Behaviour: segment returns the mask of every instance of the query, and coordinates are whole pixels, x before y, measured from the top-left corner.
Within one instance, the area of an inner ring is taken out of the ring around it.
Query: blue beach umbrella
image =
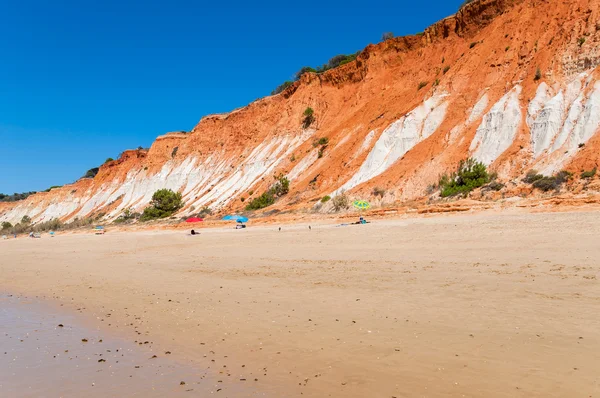
[[[228,215],[224,217],[223,216],[222,220],[227,220],[234,221],[242,223],[244,223],[248,221],[248,218],[243,216],[237,215]]]

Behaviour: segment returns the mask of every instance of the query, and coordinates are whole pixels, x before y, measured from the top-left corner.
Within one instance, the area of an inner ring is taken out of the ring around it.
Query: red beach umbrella
[[[193,217],[189,218],[185,221],[188,223],[202,222],[204,220],[201,218],[196,217]]]

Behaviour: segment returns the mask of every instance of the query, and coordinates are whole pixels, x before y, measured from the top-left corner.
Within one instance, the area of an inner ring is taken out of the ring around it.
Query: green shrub
[[[349,199],[347,195],[343,192],[333,198],[332,201],[334,211],[338,212],[341,210],[350,208],[349,207]]]
[[[578,40],[578,44],[580,47],[585,43],[586,39],[585,37],[580,37]]]
[[[315,119],[314,115],[314,111],[311,107],[307,107],[303,113],[304,118],[303,121],[303,126],[305,129],[309,127],[313,123]]]
[[[275,203],[275,197],[270,190],[263,193],[263,194],[249,202],[250,203],[246,206],[246,210],[256,210],[264,208],[269,206]]]
[[[381,41],[385,41],[393,38],[394,36],[395,35],[391,32],[386,32],[382,34]]]
[[[437,87],[440,83],[439,79],[435,79],[434,84],[433,82],[433,87]]]
[[[61,188],[63,186],[58,185],[52,186],[42,192],[49,192],[53,189],[57,188]]]
[[[55,230],[62,229],[64,230],[69,229],[73,229],[85,227],[88,227],[93,224],[95,220],[94,219],[90,217],[81,219],[77,217],[70,222],[71,223],[61,224],[56,224],[54,227]]]
[[[552,190],[557,188],[556,178],[552,176],[550,177],[543,176],[543,177],[533,182],[532,186],[537,189],[539,189],[545,192]]]
[[[553,176],[542,176],[541,178],[537,178],[532,184],[533,187],[540,190],[546,192],[554,189],[554,190],[558,191],[562,185],[566,182],[572,177],[572,173],[564,170],[559,172]]]
[[[251,189],[248,193],[249,196],[253,195],[254,191],[252,190]]]
[[[537,67],[534,77],[534,81],[537,81],[541,79],[542,78],[542,74],[540,69],[541,68]]]
[[[560,184],[567,182],[568,180],[572,178],[572,173],[568,171],[564,170],[558,172],[555,176]]]
[[[505,52],[507,52],[510,48],[510,46],[506,46],[505,48]]]
[[[27,224],[18,223],[11,228],[10,233],[13,234],[20,234],[28,231],[31,229],[31,225]]]
[[[240,201],[243,202],[245,201],[245,197],[240,197]]]
[[[449,71],[450,67],[450,65],[449,67],[448,65],[444,67],[443,70],[443,74],[445,74]]]
[[[328,195],[325,196],[320,199],[321,203],[325,203],[329,201],[332,198]]]
[[[540,179],[544,177],[543,175],[539,174],[538,173],[536,170],[529,170],[523,180],[523,182],[531,184]]]
[[[31,192],[18,193],[14,193],[11,195],[4,194],[0,193],[0,202],[10,202],[22,200],[27,198],[27,197],[36,193],[35,191],[31,191]]]
[[[146,221],[154,219],[169,217],[170,216],[183,207],[182,197],[181,193],[176,193],[169,189],[162,189],[155,192],[152,197],[152,201],[150,202],[150,206],[145,208],[141,216],[141,221]]]
[[[24,215],[21,220],[20,223],[24,225],[28,225],[31,224],[31,219],[28,215]]]
[[[343,54],[337,55],[333,57],[329,60],[327,64],[326,64],[321,67],[317,67],[317,72],[322,73],[330,69],[333,69],[339,66],[343,65],[356,59],[360,52],[356,52],[356,53],[348,55]]]
[[[321,146],[323,147],[319,148],[318,153],[318,159],[322,158],[323,157],[326,146]]]
[[[423,81],[419,83],[418,86],[418,90],[422,89],[423,87],[427,86],[428,82],[424,81]]]
[[[14,226],[9,222],[5,221],[6,222],[2,222],[1,227],[2,227],[2,231],[5,231],[10,229]]]
[[[274,196],[279,197],[283,196],[289,192],[289,188],[290,182],[288,178],[284,175],[283,174],[279,174],[279,175],[275,177],[275,182],[270,189],[270,190]]]
[[[444,175],[440,178],[439,185],[441,189],[441,196],[444,197],[453,196],[461,194],[466,194],[476,188],[480,187],[489,182],[490,178],[486,167],[483,163],[479,162],[472,158],[469,158],[465,160],[461,160],[456,171],[449,175]]]
[[[99,168],[97,167],[90,169],[81,177],[84,178],[94,178],[97,174],[99,170]]]
[[[317,141],[318,145],[328,145],[329,141],[330,140],[326,137],[322,137]]]
[[[114,160],[114,159],[110,157],[106,159],[104,163],[105,164],[109,162],[115,161]]]
[[[302,67],[295,75],[296,80],[299,80],[303,74],[310,72],[315,73],[317,72],[317,70],[309,66],[304,66],[306,67]]]
[[[118,224],[121,223],[125,223],[130,222],[134,220],[140,219],[141,215],[140,213],[134,212],[130,209],[124,209],[123,213],[113,222]]]
[[[471,42],[473,43],[470,43],[469,48],[471,49],[477,45],[479,43],[475,42]]]
[[[163,211],[152,206],[145,208],[140,219],[143,222],[152,220],[157,219],[169,217],[171,214],[167,212]]]
[[[279,176],[275,176],[275,181],[272,186],[268,190],[258,197],[251,200],[246,207],[246,210],[256,210],[264,208],[269,206],[275,203],[276,198],[280,197],[289,193],[289,188],[290,182],[288,178],[282,174],[277,175]]]
[[[280,85],[274,90],[271,93],[271,95],[275,95],[280,93],[284,91],[288,88],[293,85],[293,82],[291,81],[286,81]]]
[[[597,169],[597,167],[595,167],[591,170],[582,172],[581,174],[581,178],[584,179],[590,179],[594,177],[596,173]]]
[[[495,191],[497,191],[501,190],[504,186],[505,185],[497,181],[492,181],[486,186],[489,188]]]
[[[178,151],[178,146],[177,146],[173,148],[171,155],[172,158],[176,158],[175,157]]]
[[[33,228],[34,231],[37,232],[56,231],[64,229],[64,225],[59,219],[55,218],[48,221],[36,224]]]
[[[355,60],[360,53],[360,51],[356,52],[357,53],[347,55],[343,54],[334,56],[325,64],[321,66],[314,68],[309,66],[305,66],[300,69],[295,75],[295,81],[299,80],[303,74],[308,72],[319,73],[323,73],[329,70],[346,64]],[[271,92],[271,95],[275,95],[280,93],[285,90],[292,85],[293,85],[293,81],[286,81]]]

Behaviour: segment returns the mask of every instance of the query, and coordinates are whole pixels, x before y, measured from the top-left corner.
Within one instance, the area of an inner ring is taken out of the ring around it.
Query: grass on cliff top
[[[280,93],[292,85],[294,81],[298,81],[303,74],[310,72],[320,74],[330,70],[346,64],[355,60],[361,51],[359,51],[353,54],[343,54],[337,55],[333,57],[326,63],[320,66],[315,67],[307,66],[302,67],[297,73],[296,71],[295,77],[293,81],[286,81],[272,91],[271,95],[275,95]]]

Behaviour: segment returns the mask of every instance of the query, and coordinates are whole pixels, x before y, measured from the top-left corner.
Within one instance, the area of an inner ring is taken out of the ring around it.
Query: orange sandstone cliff
[[[0,207],[0,221],[18,222],[24,214],[37,221],[59,218],[64,221],[101,214],[107,221],[118,217],[124,209],[143,210],[157,189],[169,188],[182,193],[186,204],[179,215],[193,214],[206,205],[214,210],[233,211],[242,209],[248,201],[260,194],[273,183],[273,176],[283,173],[291,180],[290,191],[271,208],[280,209],[315,209],[321,197],[347,192],[350,197],[369,199],[375,186],[384,190],[387,203],[425,197],[428,186],[437,182],[439,175],[456,167],[459,160],[471,156],[487,164],[505,182],[516,184],[527,171],[534,168],[547,176],[563,168],[574,172],[595,167],[600,159],[600,84],[597,66],[600,62],[600,0],[476,0],[415,36],[394,38],[365,48],[354,61],[322,74],[308,73],[281,94],[263,98],[230,113],[204,117],[190,133],[169,133],[157,138],[149,150],[127,150],[118,159],[103,165],[95,178],[86,179]],[[315,123],[303,129],[303,112],[308,106],[315,110]],[[320,138],[327,138],[327,145],[317,144]],[[320,211],[327,211],[331,205],[325,204]]]

